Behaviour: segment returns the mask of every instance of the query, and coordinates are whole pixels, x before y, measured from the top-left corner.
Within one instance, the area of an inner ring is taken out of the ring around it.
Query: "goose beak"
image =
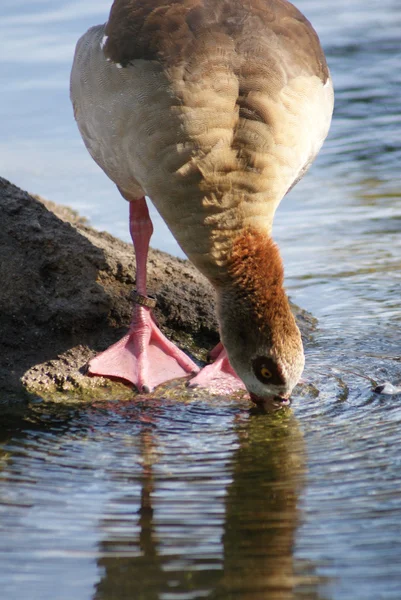
[[[272,412],[283,409],[282,408],[290,405],[290,399],[285,397],[279,396],[270,396],[263,398],[256,395],[250,392],[250,397],[253,402],[259,407],[264,409],[269,412]]]

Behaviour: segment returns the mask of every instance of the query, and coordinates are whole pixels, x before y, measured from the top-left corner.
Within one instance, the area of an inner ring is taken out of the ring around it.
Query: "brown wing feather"
[[[325,84],[329,76],[326,61],[317,36],[309,21],[288,0],[115,0],[112,7],[109,20],[106,28],[107,42],[104,50],[107,57],[124,66],[137,59],[162,61],[167,68],[187,61],[196,44],[203,35],[218,34],[231,38],[235,43],[237,52],[244,53],[250,50],[243,35],[252,33],[253,51],[259,40],[275,37],[275,44],[284,55],[290,54],[292,72],[288,74],[289,78],[300,74],[318,75]]]

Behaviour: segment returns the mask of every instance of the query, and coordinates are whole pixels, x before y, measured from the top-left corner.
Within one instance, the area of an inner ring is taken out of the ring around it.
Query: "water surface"
[[[0,433],[0,587],[6,600],[139,599],[274,599],[369,600],[401,598],[401,396],[379,396],[371,390],[378,381],[401,381],[400,309],[401,203],[400,165],[401,11],[398,0],[299,1],[298,5],[316,26],[326,51],[336,90],[335,117],[330,135],[314,167],[281,204],[273,231],[285,259],[287,288],[294,300],[319,318],[318,328],[307,347],[306,383],[295,390],[292,413],[273,418],[251,412],[247,403],[225,398],[202,400],[193,395],[184,401],[145,399],[87,405],[37,403],[25,415],[1,420]],[[3,0],[0,8],[2,49],[0,112],[2,116],[1,174],[24,188],[79,209],[97,226],[128,240],[125,203],[85,151],[74,124],[68,98],[68,76],[75,41],[88,26],[107,20],[109,1],[99,1]],[[179,250],[153,210],[156,227],[153,245],[177,254]]]

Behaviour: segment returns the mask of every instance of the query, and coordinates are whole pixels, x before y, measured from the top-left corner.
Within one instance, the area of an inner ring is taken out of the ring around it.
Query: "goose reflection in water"
[[[117,512],[115,506],[126,507],[118,521],[104,519],[101,524],[103,540],[100,544],[98,565],[103,574],[96,588],[94,600],[129,599],[142,600],[194,598],[257,600],[287,600],[306,597],[310,600],[323,600],[320,588],[324,581],[314,575],[313,565],[294,558],[294,540],[298,522],[297,502],[303,486],[305,448],[296,420],[291,416],[267,419],[265,415],[238,416],[235,428],[238,444],[228,466],[229,482],[225,491],[224,510],[218,528],[212,512],[214,533],[219,528],[222,534],[219,540],[210,539],[206,547],[201,530],[208,527],[186,502],[185,497],[177,492],[171,499],[172,516],[158,516],[158,509],[166,500],[165,493],[158,492],[158,462],[163,462],[166,472],[171,474],[168,463],[169,458],[160,454],[160,441],[156,430],[158,417],[155,411],[151,422],[144,423],[140,438],[143,470],[141,479],[140,506],[133,496],[116,496],[110,514]],[[188,473],[192,503],[198,490],[200,502],[203,494],[209,494],[208,507],[210,511],[210,485],[213,474],[211,469],[204,480],[204,490],[198,488],[191,468]],[[190,534],[191,527],[200,533],[193,536],[193,547],[198,549],[195,560],[181,548],[189,541],[180,539]],[[132,476],[133,490],[138,484],[138,476]],[[133,511],[127,514],[126,509],[131,503]],[[195,453],[187,459],[197,460]],[[172,480],[170,489],[177,489]]]

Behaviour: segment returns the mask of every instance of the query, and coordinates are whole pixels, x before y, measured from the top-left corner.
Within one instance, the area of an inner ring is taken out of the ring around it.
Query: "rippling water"
[[[295,301],[319,318],[318,327],[308,345],[305,383],[295,392],[292,414],[270,417],[250,412],[247,404],[225,398],[201,400],[193,394],[182,401],[146,399],[85,405],[37,403],[19,417],[3,419],[0,425],[0,586],[4,600],[147,599],[265,599],[376,600],[401,598],[401,396],[377,395],[371,390],[379,381],[401,381],[400,309],[401,203],[400,161],[401,11],[399,0],[301,0],[297,4],[315,24],[325,48],[336,87],[336,109],[331,133],[314,168],[283,202],[276,217],[275,234],[285,258],[288,290]],[[126,238],[126,206],[86,153],[74,125],[68,98],[68,76],[75,40],[89,25],[106,20],[110,1],[97,1],[2,0],[0,30],[2,45],[2,138],[0,142],[1,174],[29,190],[70,205],[90,216],[93,224]],[[159,223],[153,245],[178,253],[177,247]]]

